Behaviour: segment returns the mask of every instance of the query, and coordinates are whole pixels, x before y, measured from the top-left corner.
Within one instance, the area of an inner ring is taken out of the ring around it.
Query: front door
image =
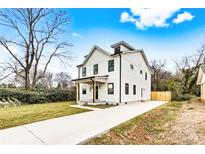
[[[96,99],[98,99],[98,86],[96,86]]]

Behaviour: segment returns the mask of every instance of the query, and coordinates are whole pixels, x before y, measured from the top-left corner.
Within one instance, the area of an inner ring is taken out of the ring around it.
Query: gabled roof
[[[98,46],[94,45],[92,49],[90,51],[88,55],[86,55],[84,60],[82,64],[78,65],[77,67],[85,65],[85,64],[91,56],[95,50],[96,49],[97,49],[104,54],[108,56],[112,55]]]
[[[143,49],[139,50],[139,51],[142,55],[149,70],[152,75],[152,70],[146,57]]]
[[[125,46],[131,50],[135,52],[139,52],[141,53],[144,60],[151,74],[152,72],[152,71],[148,61],[143,50],[144,49],[136,49],[125,42],[123,41],[119,41],[121,42],[116,43],[110,46],[113,48],[116,47],[120,45],[124,45]],[[114,56],[117,54],[111,54],[108,52],[104,50],[98,46],[94,45],[92,49],[90,51],[88,55],[86,55],[84,60],[83,63],[77,66],[78,67],[85,65],[86,63],[89,59],[95,50],[96,49],[97,49],[101,52],[108,56]],[[130,53],[126,51],[127,52],[122,52],[125,53]]]
[[[113,48],[117,47],[118,46],[123,45],[129,49],[131,50],[135,50],[135,48],[123,41],[119,41],[121,42],[116,43],[110,46]]]

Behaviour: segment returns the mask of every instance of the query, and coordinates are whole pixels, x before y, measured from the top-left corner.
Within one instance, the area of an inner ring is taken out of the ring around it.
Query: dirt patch
[[[161,139],[159,141],[160,144],[205,144],[205,104],[197,100],[194,100],[190,103],[184,103],[176,119],[171,125],[170,129],[167,131],[160,134],[159,135]]]

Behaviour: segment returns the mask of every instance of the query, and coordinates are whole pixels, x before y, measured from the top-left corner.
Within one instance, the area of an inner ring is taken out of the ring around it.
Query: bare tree
[[[181,77],[183,86],[183,93],[190,93],[193,87],[196,83],[198,71],[200,66],[203,62],[204,61],[205,49],[205,43],[203,43],[199,49],[198,48],[195,54],[189,56],[185,56],[178,60],[174,60],[175,63],[177,67],[178,71],[179,72],[181,73]]]
[[[57,73],[55,79],[55,80],[58,84],[59,86],[60,84],[60,88],[63,89],[67,89],[71,84],[71,78],[70,74],[69,74],[65,72],[59,72],[61,73]]]
[[[10,70],[10,74],[8,75],[15,73],[19,77],[23,79],[25,83],[25,89],[34,88],[38,80],[39,80],[45,76],[48,67],[53,59],[55,58],[59,59],[62,63],[66,64],[72,58],[71,54],[69,50],[72,45],[66,41],[62,40],[61,38],[65,33],[68,26],[71,22],[66,12],[59,9],[35,9],[30,8],[26,9],[0,9],[0,26],[3,26],[5,29],[5,34],[0,34],[0,44],[3,48],[10,56],[10,60],[4,67],[7,71]],[[39,69],[43,70],[39,75]],[[18,52],[14,53],[17,48]]]
[[[166,62],[165,60],[161,61],[163,60],[158,60],[158,61],[154,59],[154,60],[151,61],[151,68],[153,73],[152,76],[152,88],[154,91],[159,90],[159,83],[161,79],[164,79],[162,78],[166,75],[166,71],[164,71],[164,69]]]
[[[54,76],[53,73],[49,72],[46,72],[43,78],[40,79],[37,83],[38,85],[42,85],[45,89],[52,88],[54,80]],[[40,74],[39,72],[40,76],[43,72],[42,70]]]

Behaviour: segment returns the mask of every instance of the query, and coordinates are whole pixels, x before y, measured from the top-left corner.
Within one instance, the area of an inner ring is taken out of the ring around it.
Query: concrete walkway
[[[102,110],[102,109],[95,107],[91,107],[78,105],[70,105],[71,107],[80,108],[92,110],[96,111],[97,110]]]
[[[135,103],[126,105],[122,105],[105,109],[92,111],[64,117],[52,119],[25,125],[7,129],[0,130],[0,144],[79,144],[85,141],[90,138],[100,134],[132,118],[150,110],[161,105],[166,102],[153,101],[149,101],[151,102]]]

